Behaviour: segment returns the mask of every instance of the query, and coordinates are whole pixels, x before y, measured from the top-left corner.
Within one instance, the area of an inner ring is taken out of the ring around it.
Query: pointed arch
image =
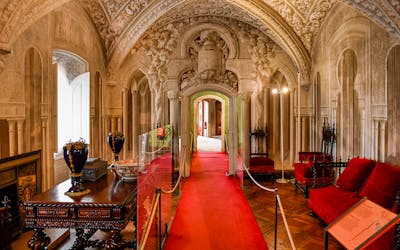
[[[41,121],[41,107],[43,95],[42,91],[43,87],[43,66],[42,57],[39,51],[36,48],[32,47],[26,50],[24,58],[24,83],[25,93],[26,113],[25,126],[26,142],[24,150],[31,151],[40,149],[42,148]]]
[[[400,85],[399,81],[400,77],[400,45],[397,45],[390,49],[386,62],[387,74],[386,78],[387,80],[387,115],[388,113],[387,121],[386,146],[387,150],[386,154],[385,159],[392,164],[400,164],[400,133],[399,135],[400,127],[400,99],[398,98],[400,95]]]

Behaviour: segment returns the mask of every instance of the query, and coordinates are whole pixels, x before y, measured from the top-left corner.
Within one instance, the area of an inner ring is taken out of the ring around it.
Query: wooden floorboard
[[[296,191],[292,183],[283,184],[277,183],[273,184],[267,179],[259,178],[260,183],[271,188],[278,188],[278,192],[286,218],[296,249],[301,250],[315,250],[324,249],[324,239],[323,235],[325,226],[323,222],[319,219],[310,215],[307,205],[307,199],[305,199],[301,191]],[[249,179],[245,179],[243,183],[243,190],[256,219],[261,229],[265,239],[268,245],[269,249],[274,249],[275,194],[262,190],[254,184]],[[278,207],[278,218],[277,249],[291,249],[290,241],[283,222],[281,214]],[[329,249],[344,249],[337,241],[330,237],[329,240]]]

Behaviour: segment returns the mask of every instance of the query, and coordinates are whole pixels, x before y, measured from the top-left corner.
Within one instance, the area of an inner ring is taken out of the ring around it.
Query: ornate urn
[[[123,146],[125,139],[124,134],[121,132],[110,132],[108,136],[108,142],[112,151],[114,154],[114,162],[118,161],[119,159],[119,153],[121,150]]]
[[[74,142],[70,142],[64,145],[63,149],[63,153],[65,161],[71,172],[71,182],[72,186],[70,188],[65,194],[72,197],[85,195],[89,193],[90,189],[85,188],[82,182],[82,171],[85,165],[87,159],[88,151],[88,146],[82,138],[78,141]]]

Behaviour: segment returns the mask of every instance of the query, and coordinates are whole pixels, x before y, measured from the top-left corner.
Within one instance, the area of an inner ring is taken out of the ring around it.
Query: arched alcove
[[[25,62],[24,67],[25,75],[24,79],[25,91],[26,115],[25,129],[27,138],[24,150],[31,151],[40,149],[42,148],[41,121],[41,114],[42,92],[43,71],[42,60],[40,55],[38,51],[34,48],[29,48],[25,54]]]
[[[387,148],[386,159],[389,163],[396,164],[400,164],[400,125],[400,85],[399,81],[400,77],[400,44],[391,49],[387,58],[387,108],[388,106],[387,115],[388,113],[387,122],[387,131],[386,138]]]
[[[290,126],[290,93],[288,92],[284,93],[283,88],[288,88],[289,84],[286,78],[280,71],[276,71],[271,78],[270,83],[270,88],[267,89],[268,101],[268,110],[267,125],[269,136],[269,140],[268,145],[272,145],[269,148],[269,154],[279,162],[280,162],[281,148],[281,143],[283,144],[283,148],[284,158],[286,159],[290,152],[290,139],[291,135]],[[278,90],[278,93],[273,93],[273,89]],[[283,134],[282,142],[280,137],[281,133]],[[282,129],[284,130],[281,131],[281,121],[282,123]]]
[[[340,124],[338,124],[338,134],[340,138],[338,144],[341,149],[341,157],[356,156],[360,154],[360,142],[361,136],[360,129],[361,121],[358,102],[358,94],[354,87],[357,74],[357,68],[358,64],[356,55],[354,51],[350,49],[348,49],[343,52],[338,65],[338,75],[339,83],[341,87],[340,91],[341,97],[338,104],[341,108],[337,111],[340,112]]]
[[[139,122],[140,126],[140,133],[144,133],[149,131],[151,128],[151,93],[149,84],[147,78],[144,77],[140,79],[138,86],[139,101],[138,108],[140,116]]]

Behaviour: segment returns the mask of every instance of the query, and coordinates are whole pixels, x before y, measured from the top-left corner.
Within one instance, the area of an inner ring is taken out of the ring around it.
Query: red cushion
[[[249,171],[252,173],[274,173],[275,171],[274,166],[250,166]]]
[[[339,188],[333,185],[327,187],[312,189],[310,192],[310,196],[308,201],[308,205],[310,209],[314,211],[325,223],[329,224],[339,216],[351,207],[361,199],[356,193],[349,192]]]
[[[312,165],[312,163],[294,163],[294,177],[298,180],[306,178],[312,178],[312,171],[310,171],[310,169]]]
[[[249,161],[250,165],[251,166],[274,166],[274,161],[271,159],[267,157],[253,157],[252,159],[251,157]]]
[[[396,192],[400,191],[400,168],[381,163],[378,163],[372,172],[370,176],[360,192],[360,197],[366,197],[370,200],[390,210],[394,207]]]
[[[362,185],[368,177],[375,166],[376,165],[375,161],[363,158],[353,158],[347,165],[343,172],[339,177],[336,183],[336,185],[348,191],[353,192],[359,191]]]

